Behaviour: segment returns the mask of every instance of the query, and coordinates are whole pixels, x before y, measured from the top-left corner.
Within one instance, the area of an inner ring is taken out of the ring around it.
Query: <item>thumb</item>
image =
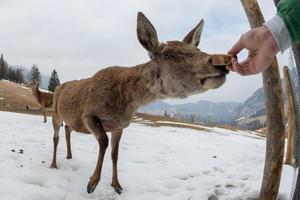
[[[228,52],[228,54],[238,54],[241,50],[245,48],[245,46],[243,42],[242,37],[240,37],[240,38],[232,47]]]

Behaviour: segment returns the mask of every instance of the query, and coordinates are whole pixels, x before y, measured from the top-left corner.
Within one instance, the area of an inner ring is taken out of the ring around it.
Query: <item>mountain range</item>
[[[235,102],[218,102],[218,103],[207,101],[200,101],[196,103],[178,104],[174,105],[166,103],[161,101],[158,101],[151,104],[145,106],[139,109],[140,112],[142,112],[160,115],[167,115],[165,114],[174,115],[178,114],[185,115],[192,115],[196,116],[200,120],[208,119],[219,122],[228,121],[229,118],[232,119],[232,114],[237,106],[239,106],[239,103]]]
[[[259,117],[265,115],[264,89],[261,87],[255,91],[253,95],[252,95],[245,101],[241,103],[235,102],[220,102],[200,101],[196,103],[192,103],[172,105],[161,101],[158,101],[143,107],[138,110],[141,112],[143,112],[161,115],[169,114],[174,115],[179,113],[182,115],[193,115],[197,117],[198,121],[213,121],[217,123],[232,122],[236,121],[238,119],[248,117],[252,118]],[[299,85],[295,83],[297,83],[297,73],[295,68],[292,68],[290,72],[292,80],[294,84],[295,92],[298,93],[300,92]],[[285,84],[283,79],[282,82],[283,92],[285,95]],[[284,96],[285,101],[288,99]]]

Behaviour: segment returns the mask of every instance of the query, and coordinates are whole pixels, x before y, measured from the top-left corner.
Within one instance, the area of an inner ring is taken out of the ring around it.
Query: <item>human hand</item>
[[[248,58],[241,62],[238,62],[236,58],[232,58],[231,63],[233,65],[227,65],[227,69],[231,71],[236,72],[242,76],[253,75],[257,74],[263,71],[269,67],[272,61],[276,55],[279,51],[278,46],[272,35],[269,31],[265,26],[261,26],[261,27],[253,29],[249,31],[242,35],[238,41],[236,42],[228,53],[234,55],[238,54],[241,50],[246,49],[248,50]]]

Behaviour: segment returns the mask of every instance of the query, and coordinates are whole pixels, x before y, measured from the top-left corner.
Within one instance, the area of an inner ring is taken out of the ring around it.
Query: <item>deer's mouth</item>
[[[224,74],[220,74],[222,75],[212,76],[201,79],[201,84],[204,85],[207,80],[216,80],[226,78],[226,75]]]
[[[225,83],[226,79],[226,74],[222,73],[222,74],[214,76],[210,76],[203,79],[201,79],[201,85],[204,87],[202,88],[209,89],[214,89],[219,87]]]

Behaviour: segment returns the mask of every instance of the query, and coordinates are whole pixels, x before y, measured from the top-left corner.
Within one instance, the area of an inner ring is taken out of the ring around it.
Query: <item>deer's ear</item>
[[[183,40],[183,42],[184,42],[193,46],[197,47],[199,45],[202,32],[204,24],[203,18],[194,29],[193,29],[187,34]]]
[[[148,52],[153,53],[157,52],[159,48],[159,43],[156,31],[152,24],[151,23],[145,16],[142,12],[138,12],[137,21],[137,35],[138,39],[141,44]]]

